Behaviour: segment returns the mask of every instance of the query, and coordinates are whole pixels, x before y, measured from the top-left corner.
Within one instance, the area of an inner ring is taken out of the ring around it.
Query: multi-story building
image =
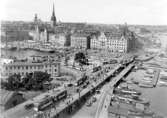
[[[49,37],[49,42],[53,44],[54,46],[54,44],[58,47],[64,47],[66,42],[66,38],[65,34],[61,34],[63,33],[59,34],[50,34]]]
[[[107,41],[107,48],[113,52],[127,52],[128,43],[128,39],[123,35],[121,35],[123,34],[119,32],[115,33],[117,32],[113,33],[106,33]]]
[[[3,65],[4,73],[1,73],[7,76],[9,76],[15,74],[20,74],[21,76],[25,76],[26,74],[36,72],[34,71],[39,71],[46,72],[51,75],[52,79],[53,78],[57,76],[59,76],[60,72],[60,63],[58,62],[39,62],[41,61],[37,62],[31,62],[25,61],[27,62],[14,62],[6,64]]]
[[[76,33],[72,35],[71,36],[71,47],[78,48],[82,48],[89,49],[90,47],[90,35],[85,33]]]
[[[99,32],[92,34],[91,39],[91,48],[94,49],[106,49],[107,47],[107,39],[104,33],[102,32]]]
[[[135,43],[135,38],[136,40],[134,33],[128,30],[127,26],[125,25],[122,29],[110,31],[111,32],[106,32],[102,33],[104,32],[98,33],[100,32],[94,33],[91,37],[91,48],[94,49],[107,49],[113,52],[121,52],[123,53],[128,52],[134,49],[136,44]]]

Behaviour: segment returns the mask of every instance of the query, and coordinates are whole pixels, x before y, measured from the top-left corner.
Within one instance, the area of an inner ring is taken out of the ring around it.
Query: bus
[[[102,69],[102,67],[100,66],[95,67],[93,68],[93,72],[96,72]]]
[[[37,110],[40,111],[44,110],[49,107],[50,107],[56,103],[66,98],[67,98],[67,90],[63,89],[65,90],[63,90],[57,94],[55,95],[51,95],[44,98],[39,102],[35,104],[37,105],[35,105]]]
[[[89,77],[85,76],[83,77],[78,80],[77,81],[75,85],[78,86],[82,85],[82,84],[89,79],[87,78]]]
[[[36,104],[36,107],[38,111],[43,111],[44,110],[53,104],[53,100],[52,97],[47,97],[43,99],[42,98],[42,102],[41,100],[40,102]]]

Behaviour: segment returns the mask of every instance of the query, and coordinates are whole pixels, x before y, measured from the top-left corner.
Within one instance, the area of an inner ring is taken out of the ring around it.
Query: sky
[[[54,2],[55,6],[55,13],[58,21],[65,22],[83,22],[94,23],[115,24],[122,24],[126,22],[129,24],[158,25],[167,25],[167,0],[4,0],[1,3],[0,9],[1,13],[1,17],[0,15],[1,20],[15,20],[32,21],[34,18],[34,14],[37,13],[39,18],[43,21],[49,21],[52,13],[52,7]]]

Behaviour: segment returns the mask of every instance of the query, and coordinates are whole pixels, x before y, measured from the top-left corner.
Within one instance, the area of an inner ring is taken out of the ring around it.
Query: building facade
[[[71,47],[78,48],[86,48],[84,49],[90,48],[90,39],[89,34],[80,33],[76,33],[72,35],[71,36]]]
[[[65,34],[49,34],[49,42],[56,46],[57,47],[64,47],[66,42],[66,38]]]
[[[8,76],[15,74],[20,74],[21,76],[25,76],[26,74],[35,72],[36,71],[46,72],[52,76],[50,77],[54,77],[59,76],[60,72],[60,63],[58,62],[12,62],[14,63],[5,64],[3,65],[4,71],[3,75],[4,73],[7,77]]]
[[[106,33],[107,39],[107,46],[108,50],[112,51],[110,52],[115,52],[126,53],[127,51],[128,45],[128,41],[129,41],[125,36],[120,33]]]
[[[91,48],[94,49],[106,49],[107,47],[107,39],[104,33],[102,32],[98,33],[96,33],[92,35],[91,40]]]

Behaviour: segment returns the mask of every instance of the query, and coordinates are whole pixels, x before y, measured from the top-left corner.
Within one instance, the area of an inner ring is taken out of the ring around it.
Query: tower
[[[56,18],[55,14],[54,3],[53,5],[53,9],[51,19],[51,26],[54,27],[56,26]]]
[[[37,22],[38,20],[37,14],[35,14],[34,18],[34,22]]]

